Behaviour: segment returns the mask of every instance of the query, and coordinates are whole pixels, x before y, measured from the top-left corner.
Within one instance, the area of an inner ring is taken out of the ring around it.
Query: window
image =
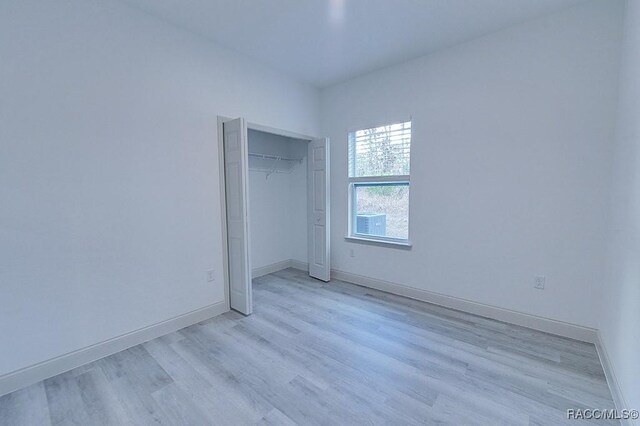
[[[409,216],[411,121],[362,130],[349,133],[349,178],[350,208],[349,236],[354,238],[401,244],[408,244],[409,240],[408,228]]]

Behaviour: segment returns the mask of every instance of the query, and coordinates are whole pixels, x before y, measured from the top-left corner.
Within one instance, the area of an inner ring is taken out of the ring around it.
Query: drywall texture
[[[258,64],[119,3],[94,0],[69,0],[0,2],[0,146],[0,375],[7,373],[224,300],[217,135],[217,115],[246,118],[252,122],[307,134],[318,134],[319,93],[313,88],[290,80]],[[206,270],[215,270],[215,282],[206,282]]]
[[[614,132],[618,60],[622,6],[619,1],[592,2],[341,84],[322,92],[323,133],[332,140],[332,268],[503,308],[589,327],[596,327],[596,294],[603,277],[611,140]],[[348,242],[343,239],[347,233],[347,132],[351,130],[402,121],[412,118],[413,125],[410,207],[410,238],[414,244],[410,251]],[[547,288],[543,291],[533,289],[534,274],[547,276]]]
[[[613,166],[611,200],[611,230],[608,242],[608,272],[604,280],[601,297],[598,302],[598,310],[601,314],[599,325],[602,340],[626,407],[619,408],[640,409],[640,229],[640,120],[640,26],[640,2],[629,1],[626,8],[619,89],[618,121]]]
[[[306,161],[308,142],[250,130],[249,135],[249,151],[255,153],[302,159],[301,163],[288,164],[290,173],[267,173],[255,169],[268,170],[272,167],[284,171],[288,169],[279,164],[274,165],[272,160],[263,160],[249,159],[250,237],[252,270],[292,259],[307,263],[307,165]]]

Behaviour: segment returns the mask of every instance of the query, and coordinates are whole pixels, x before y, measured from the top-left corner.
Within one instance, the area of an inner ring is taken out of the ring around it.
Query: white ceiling
[[[298,79],[320,87],[325,87],[356,76],[406,60],[575,5],[584,0],[125,0],[130,4],[181,27],[204,36],[226,47],[265,63]]]

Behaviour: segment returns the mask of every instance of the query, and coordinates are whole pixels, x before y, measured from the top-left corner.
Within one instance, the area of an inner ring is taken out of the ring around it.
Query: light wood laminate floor
[[[579,424],[566,419],[566,408],[613,408],[613,402],[594,346],[337,281],[325,284],[309,278],[301,271],[289,269],[254,280],[255,313],[248,317],[231,312],[116,354],[0,398],[0,425],[126,425],[165,424],[169,425],[298,424],[350,425],[355,424],[427,424],[534,425]]]

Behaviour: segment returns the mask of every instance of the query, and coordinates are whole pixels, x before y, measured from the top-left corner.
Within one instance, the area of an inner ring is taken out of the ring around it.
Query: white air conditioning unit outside
[[[374,213],[362,213],[356,215],[356,233],[361,234],[367,235],[384,236],[386,235],[386,214]]]

